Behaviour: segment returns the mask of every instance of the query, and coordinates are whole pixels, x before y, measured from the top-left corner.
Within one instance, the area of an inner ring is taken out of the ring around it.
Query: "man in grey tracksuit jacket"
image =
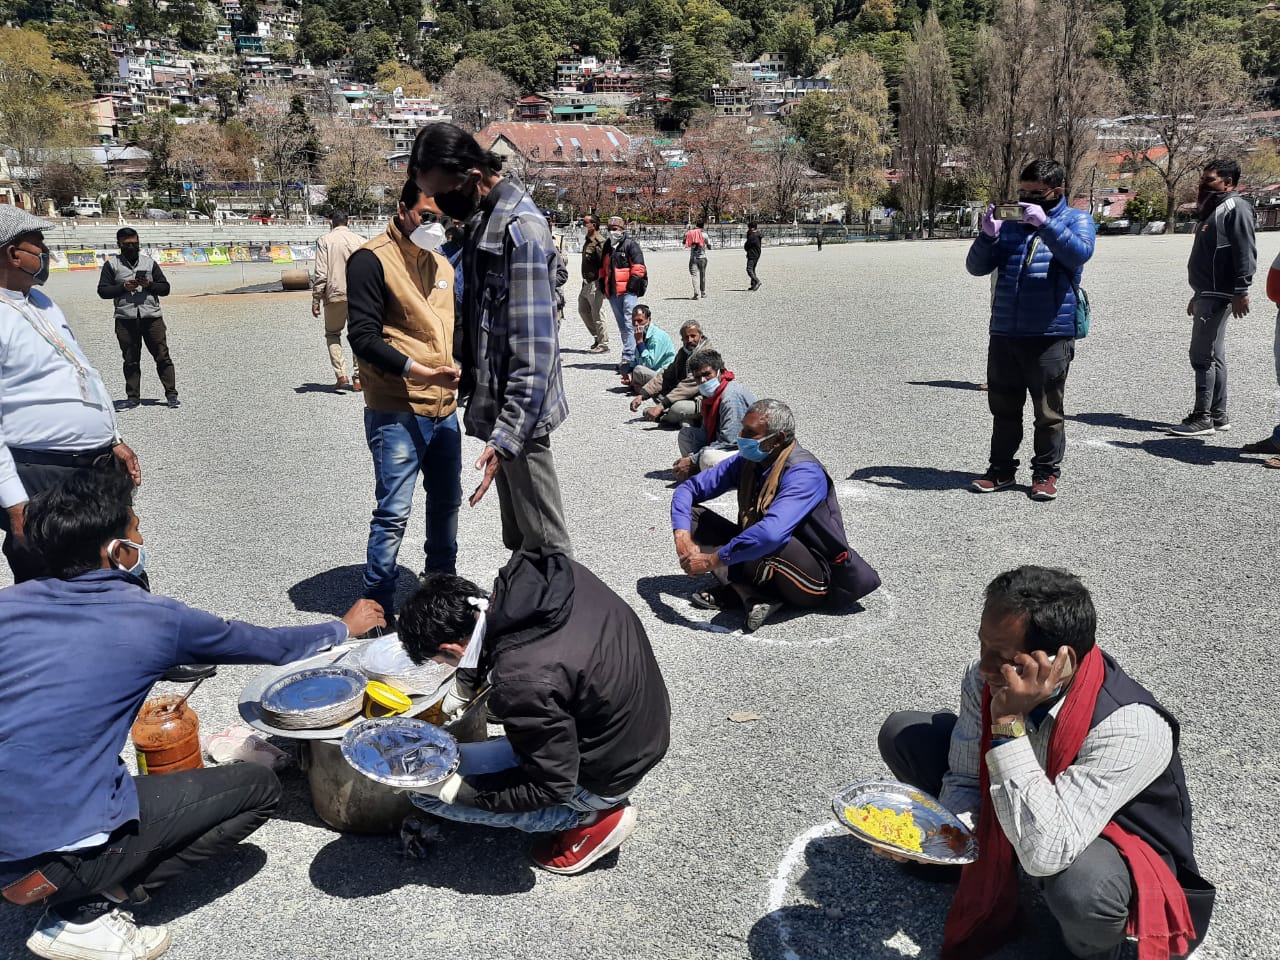
[[[1168,431],[1177,436],[1193,436],[1231,429],[1227,409],[1226,331],[1228,316],[1243,317],[1249,313],[1248,293],[1256,266],[1255,217],[1252,206],[1235,192],[1240,170],[1235,161],[1213,161],[1203,171],[1199,194],[1199,217],[1187,271],[1193,295],[1187,307],[1192,323],[1189,357],[1195,376],[1195,404],[1189,416]]]
[[[140,404],[141,348],[144,343],[153,358],[169,407],[179,406],[175,371],[167,343],[167,333],[159,298],[170,294],[170,285],[157,262],[141,251],[137,231],[127,227],[117,232],[120,254],[107,257],[103,265],[97,291],[100,298],[114,300],[115,331],[123,356],[123,370],[126,387],[126,400],[116,403],[119,408],[133,408]]]

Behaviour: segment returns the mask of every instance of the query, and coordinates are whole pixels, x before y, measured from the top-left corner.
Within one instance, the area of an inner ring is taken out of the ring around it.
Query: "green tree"
[[[258,29],[260,13],[257,0],[241,0],[240,8],[241,10],[241,21],[244,32],[248,34],[256,34]]]
[[[203,92],[213,96],[215,100],[215,112],[219,124],[226,124],[244,100],[244,83],[237,75],[224,72],[211,75],[205,82]]]
[[[135,143],[150,154],[148,170],[148,183],[152,186],[168,189],[172,180],[171,159],[177,131],[177,124],[169,113],[149,114],[130,127],[130,135]]]
[[[27,173],[38,168],[38,158],[45,150],[87,142],[89,133],[83,117],[71,105],[86,97],[93,88],[83,71],[54,59],[48,39],[36,31],[0,27],[0,141],[16,151],[19,182],[30,191],[35,185],[35,178]]]
[[[313,7],[308,7],[304,12],[297,37],[304,54],[311,63],[319,65],[342,58],[346,51],[348,36],[344,29],[336,23],[325,17]]]
[[[853,24],[854,30],[860,33],[879,33],[894,29],[896,18],[892,0],[865,0]]]
[[[429,80],[433,82],[441,80],[453,67],[455,63],[455,52],[453,47],[434,37],[429,37],[420,45],[417,63],[418,69]]]
[[[390,60],[380,66],[375,73],[375,82],[381,91],[391,92],[400,87],[405,97],[427,97],[432,91],[431,85],[421,73],[395,60]]]
[[[59,20],[48,24],[38,24],[32,25],[46,36],[53,58],[80,70],[94,83],[102,82],[116,74],[117,65],[104,40],[94,36],[92,24],[84,21]]]
[[[351,38],[349,51],[352,62],[352,72],[355,79],[365,83],[372,83],[380,65],[394,58],[396,53],[395,41],[383,29],[375,28],[368,30],[362,30]]]
[[[213,40],[215,33],[209,3],[204,0],[170,0],[167,12],[167,20],[179,43],[184,48],[196,50],[201,49]]]
[[[800,99],[785,116],[784,125],[802,144],[810,164],[819,171],[830,175],[835,168],[836,159],[834,128],[834,105],[828,93],[809,93]]]
[[[908,45],[904,73],[899,96],[900,112],[899,125],[903,174],[901,183],[902,207],[909,213],[917,213],[923,225],[931,231],[939,200],[939,187],[943,178],[941,167],[948,145],[953,142],[957,113],[955,86],[943,31],[935,11],[930,10],[916,29],[912,42]]]
[[[473,33],[464,40],[462,50],[465,57],[490,64],[507,76],[522,91],[531,91],[544,88],[554,82],[556,61],[565,48],[544,31],[516,25],[511,25],[495,30],[486,30]]]
[[[889,100],[883,69],[870,55],[859,50],[843,56],[833,74],[836,91],[830,95],[834,102],[833,132],[836,155],[835,169],[844,199],[850,209],[868,209],[885,187],[884,166],[890,152],[886,142],[890,126]]]
[[[788,68],[793,75],[808,76],[815,65],[815,51],[817,32],[811,9],[807,6],[801,5],[782,17],[769,37],[771,48],[781,53],[786,57]]]

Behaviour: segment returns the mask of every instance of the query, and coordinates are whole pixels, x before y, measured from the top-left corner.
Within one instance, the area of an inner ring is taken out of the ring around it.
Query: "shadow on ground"
[[[341,391],[337,390],[334,383],[324,383],[306,382],[294,388],[295,393],[300,394],[313,393],[344,394],[350,392],[350,390],[345,390]]]
[[[1112,447],[1139,450],[1160,458],[1174,460],[1192,465],[1210,466],[1222,463],[1248,463],[1238,447],[1225,447],[1208,445],[1198,438],[1189,438],[1167,437],[1167,438],[1138,441],[1112,441]]]
[[[1082,413],[1068,416],[1067,419],[1093,426],[1117,428],[1141,432],[1161,431],[1167,429],[1169,423],[1131,417],[1123,414],[1111,413]]]
[[[743,623],[743,611],[737,607],[716,612],[709,620],[702,619],[713,612],[693,609],[687,602],[689,596],[699,589],[708,588],[713,582],[704,578],[695,578],[680,574],[641,577],[637,582],[637,593],[650,607],[655,616],[663,622],[683,627],[713,632],[728,633],[741,628]],[[771,623],[780,622],[785,618],[780,613]],[[669,598],[675,598],[678,602],[673,604]]]
[[[443,839],[430,847],[426,859],[405,858],[398,835],[370,836],[340,834],[318,851],[310,867],[310,878],[315,887],[328,895],[345,899],[357,899],[382,894],[407,886],[446,888],[465,894],[481,896],[504,896],[527,892],[535,886],[534,869],[526,856],[530,838],[521,832],[443,822]],[[617,860],[614,854],[600,862],[606,867]]]
[[[252,843],[241,843],[222,854],[211,864],[207,863],[189,873],[184,874],[169,883],[146,904],[134,908],[140,921],[146,924],[163,924],[168,923],[213,903],[254,877],[267,863],[267,852]]]
[[[585,363],[567,363],[563,364],[564,367],[572,369],[614,371],[616,368],[617,364],[608,362],[587,362]]]
[[[920,381],[908,381],[906,385],[935,387],[971,391],[981,391],[981,384],[975,382],[944,379],[942,380]]]
[[[197,299],[215,296],[287,292],[299,292],[297,291],[285,291],[280,280],[271,281],[218,291],[209,291],[191,295],[190,299]]]
[[[762,917],[749,932],[748,945],[751,960],[783,960],[799,958],[856,958],[860,960],[901,960],[906,957],[937,957],[941,950],[943,927],[955,888],[953,883],[922,880],[881,858],[854,837],[845,834],[817,837],[805,847],[803,859],[790,878],[788,898],[809,901],[780,907]],[[1060,956],[1055,923],[1046,914],[1035,893],[1024,883],[1020,898],[1024,912],[1017,940],[992,958],[1029,957],[1046,958]]]
[[[344,565],[307,578],[290,587],[287,592],[296,609],[335,616],[341,616],[362,596],[364,565]],[[401,602],[417,588],[417,574],[401,565],[396,589],[397,603]]]
[[[937,491],[967,488],[968,484],[979,475],[979,471],[960,471],[921,466],[889,465],[860,468],[849,475],[848,479],[869,483],[877,486],[898,489]]]

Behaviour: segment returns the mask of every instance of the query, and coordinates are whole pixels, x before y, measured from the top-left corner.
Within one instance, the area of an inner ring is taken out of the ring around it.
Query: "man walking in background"
[[[756,268],[761,255],[761,236],[756,222],[752,221],[748,225],[744,247],[747,263],[747,272],[750,282],[749,291],[756,291],[762,284],[757,275]]]
[[[115,331],[123,356],[123,371],[126,387],[126,399],[116,405],[118,409],[132,409],[140,405],[141,351],[144,342],[154,360],[158,376],[164,389],[168,407],[179,407],[174,365],[168,349],[166,328],[158,298],[170,294],[170,285],[158,264],[150,257],[141,253],[139,236],[135,228],[125,227],[116,232],[120,255],[108,257],[102,266],[97,294],[103,299],[113,300],[115,308]]]
[[[1199,186],[1198,221],[1187,273],[1194,293],[1186,309],[1193,322],[1189,354],[1195,377],[1195,398],[1193,410],[1181,423],[1169,427],[1169,434],[1186,437],[1230,430],[1227,402],[1226,333],[1228,316],[1245,317],[1250,311],[1248,294],[1256,264],[1253,208],[1235,192],[1240,174],[1239,164],[1232,160],[1214,160],[1204,168]]]
[[[704,221],[699,220],[696,225],[688,229],[684,238],[684,246],[690,251],[689,272],[693,289],[693,300],[706,297],[706,269],[707,265],[706,250],[710,245],[703,231]]]
[[[348,228],[348,214],[338,211],[330,216],[331,231],[316,240],[315,273],[313,287],[312,315],[319,318],[323,308],[325,335],[330,359],[336,378],[335,388],[340,391],[348,389],[361,390],[361,385],[358,361],[353,350],[354,382],[347,377],[345,357],[341,344],[341,335],[347,323],[348,317],[346,266],[351,255],[365,243],[363,238]]]
[[[597,354],[608,352],[608,330],[601,313],[605,297],[601,271],[603,263],[604,240],[600,233],[598,218],[591,213],[583,217],[586,234],[581,255],[582,286],[579,294],[578,303],[580,317],[593,339],[589,352]]]

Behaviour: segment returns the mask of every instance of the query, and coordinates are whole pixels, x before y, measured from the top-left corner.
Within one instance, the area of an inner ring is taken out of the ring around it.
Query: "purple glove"
[[[1038,205],[1024,202],[1020,204],[1023,208],[1024,212],[1023,217],[1023,222],[1032,227],[1038,229],[1046,224],[1048,217],[1043,208]]]
[[[989,205],[981,219],[981,229],[982,233],[992,238],[996,237],[1002,225],[1002,221],[996,220],[993,215],[994,211],[994,205]]]

